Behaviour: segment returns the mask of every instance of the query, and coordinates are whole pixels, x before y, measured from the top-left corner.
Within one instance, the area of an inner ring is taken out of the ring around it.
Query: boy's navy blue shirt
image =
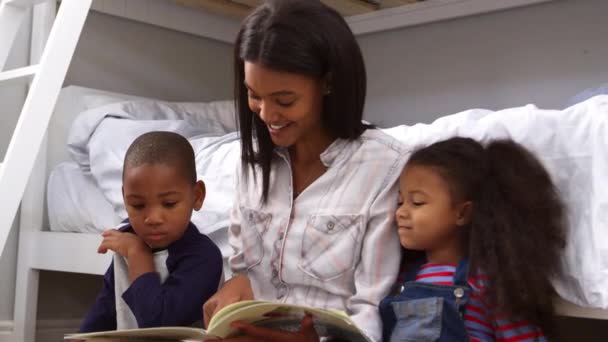
[[[168,253],[166,264],[169,274],[165,282],[161,284],[160,275],[155,272],[146,273],[137,278],[121,296],[133,313],[140,328],[166,326],[189,326],[201,319],[202,313],[202,306],[218,289],[223,270],[222,257],[220,250],[208,237],[200,233],[194,224],[190,223],[182,238],[174,242],[167,247]],[[112,263],[105,274],[103,287],[95,302],[80,327],[80,332],[89,332],[111,330],[117,329],[116,314],[116,301],[114,287],[114,268]],[[120,231],[134,233],[130,224],[120,229]]]

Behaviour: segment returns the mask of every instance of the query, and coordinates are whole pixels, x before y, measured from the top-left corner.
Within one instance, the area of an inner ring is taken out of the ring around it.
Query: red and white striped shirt
[[[514,321],[506,319],[496,319],[492,313],[492,306],[488,303],[488,299],[486,295],[486,289],[483,275],[468,278],[468,283],[472,289],[470,300],[465,307],[464,318],[465,327],[469,335],[471,342],[497,341],[502,342],[520,342],[547,341],[542,332],[538,327],[532,325],[525,321]],[[442,285],[453,285],[454,277],[456,270],[456,265],[452,264],[426,263],[420,269],[416,276],[416,281]]]

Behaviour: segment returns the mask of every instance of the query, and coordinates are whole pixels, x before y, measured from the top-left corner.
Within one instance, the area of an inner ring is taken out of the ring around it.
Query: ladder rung
[[[35,75],[39,68],[38,64],[24,67],[2,72],[0,72],[0,86],[12,84],[19,82],[27,82]]]
[[[11,5],[20,7],[25,8],[49,1],[50,0],[4,0],[6,3]]]

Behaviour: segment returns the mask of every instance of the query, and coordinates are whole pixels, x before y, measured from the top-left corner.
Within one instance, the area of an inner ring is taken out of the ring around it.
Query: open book
[[[207,330],[189,327],[165,327],[136,329],[65,335],[65,339],[100,342],[155,341],[203,341],[214,338],[223,338],[238,335],[238,330],[231,328],[230,323],[236,321],[243,321],[257,326],[290,331],[298,331],[303,317],[307,312],[312,315],[315,328],[319,336],[326,336],[348,341],[370,341],[366,336],[351,320],[345,312],[334,310],[326,310],[297,305],[276,303],[261,301],[242,301],[227,306],[220,310],[211,320]]]

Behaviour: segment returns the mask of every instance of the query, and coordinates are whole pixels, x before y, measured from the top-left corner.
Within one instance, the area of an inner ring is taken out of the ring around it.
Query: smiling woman
[[[326,79],[320,79],[304,75],[275,71],[257,63],[245,62],[245,84],[247,88],[248,105],[250,110],[255,113],[261,122],[266,125],[270,138],[275,146],[290,147],[301,141],[314,142],[323,148],[327,147],[331,143],[333,134],[322,125],[321,118],[324,90],[329,87]],[[293,151],[295,159],[303,155],[297,149]]]
[[[302,1],[278,1],[266,6],[259,7],[244,23],[235,43],[235,93],[243,148],[243,158],[250,163],[256,162],[263,170],[263,200],[267,198],[270,167],[274,146],[293,146],[291,153],[292,161],[303,166],[294,168],[296,183],[303,178],[299,173],[309,173],[308,168],[319,169],[314,163],[318,156],[335,138],[352,139],[359,137],[366,127],[361,123],[366,90],[366,75],[361,51],[343,18],[336,12],[316,1],[306,6]],[[293,124],[290,134],[281,134],[283,124]],[[254,152],[253,136],[257,139],[258,151]],[[316,158],[308,158],[306,150],[310,150]]]
[[[362,123],[366,89],[366,73],[360,49],[350,29],[340,14],[318,1],[304,0],[266,1],[244,20],[235,43],[235,95],[242,150],[242,164],[237,173],[237,196],[231,216],[229,237],[234,253],[229,262],[235,276],[203,307],[206,323],[220,308],[237,301],[254,298],[345,311],[372,340],[379,340],[381,331],[377,304],[388,291],[397,274],[400,251],[392,213],[397,203],[397,180],[407,152],[396,140]],[[283,333],[245,325],[239,328],[253,340],[258,336],[276,336],[278,340],[303,341],[318,339],[312,327],[304,322],[299,333]]]

